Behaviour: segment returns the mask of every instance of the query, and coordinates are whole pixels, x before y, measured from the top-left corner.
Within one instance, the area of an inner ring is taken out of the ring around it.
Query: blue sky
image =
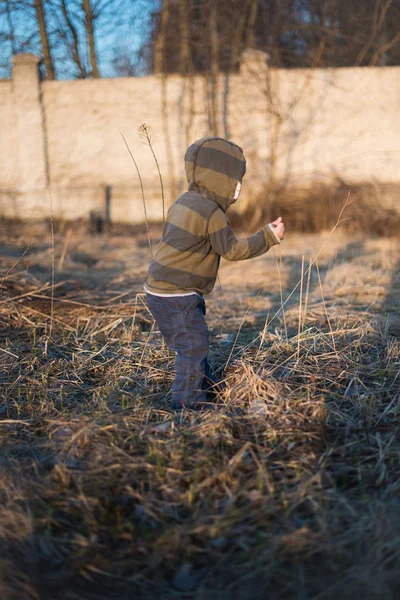
[[[124,55],[134,62],[138,59],[138,53],[149,33],[152,7],[156,8],[158,1],[149,0],[94,0],[93,5],[100,3],[104,8],[96,24],[96,43],[101,75],[105,77],[115,76],[114,61],[117,56]],[[32,0],[15,0],[10,2],[11,8],[11,18],[15,35],[14,46],[20,51],[40,54],[40,39]],[[72,60],[67,40],[61,40],[58,31],[62,22],[62,16],[59,8],[60,0],[48,0],[45,4],[51,43],[57,76],[60,80],[74,78],[77,72],[76,66]],[[0,14],[0,78],[10,77],[10,66],[12,54],[12,42],[10,38],[9,20],[3,3],[2,8],[3,14]],[[85,32],[81,19],[80,0],[67,0],[67,6],[75,9],[72,14],[72,19],[78,31],[80,52],[82,56],[82,61],[89,69],[89,59]],[[138,63],[139,74],[144,70]]]

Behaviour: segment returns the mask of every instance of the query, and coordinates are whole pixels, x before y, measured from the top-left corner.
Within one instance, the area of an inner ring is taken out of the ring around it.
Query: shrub
[[[400,211],[395,209],[393,199],[398,191],[398,186],[382,186],[378,187],[368,183],[351,186],[340,181],[332,184],[316,183],[311,188],[299,187],[283,187],[272,193],[267,187],[257,195],[254,202],[242,213],[232,213],[231,218],[232,226],[239,226],[245,224],[255,229],[265,223],[276,219],[279,215],[283,217],[288,230],[309,233],[313,233],[325,230],[329,230],[333,227],[346,200],[350,195],[350,203],[343,216],[344,220],[343,227],[348,231],[383,236],[394,236],[400,234]]]

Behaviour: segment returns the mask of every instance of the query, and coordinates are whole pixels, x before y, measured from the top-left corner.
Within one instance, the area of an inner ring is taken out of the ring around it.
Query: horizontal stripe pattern
[[[182,270],[161,265],[153,260],[149,269],[149,277],[147,281],[148,288],[152,291],[171,289],[171,283],[176,290],[197,291],[201,293],[209,293],[213,288],[215,281],[215,277],[209,277],[186,272]],[[162,286],[162,281],[169,285]]]
[[[226,210],[232,202],[238,179],[229,177],[228,175],[222,174],[204,167],[197,167],[195,176],[196,178],[196,185],[198,185],[200,189],[207,190],[212,193],[212,198],[218,203],[223,210]],[[221,198],[222,202],[217,199]]]
[[[173,268],[178,268],[187,272],[207,276],[214,269],[217,254],[213,251],[196,257],[190,250],[184,251],[178,251],[173,247],[165,243],[162,239],[159,244],[154,258],[159,263],[165,266],[169,266]]]
[[[242,179],[245,169],[245,162],[218,149],[211,148],[207,146],[208,147],[201,147],[198,152],[196,162],[196,171],[200,167],[212,170],[237,180]]]
[[[249,257],[255,257],[265,253],[265,251],[269,249],[270,245],[266,240],[263,231],[260,231],[254,235],[247,238],[248,242],[249,250]]]
[[[204,254],[208,254],[210,248],[209,244],[205,243],[204,237],[192,233],[171,223],[167,222],[164,229],[163,238],[163,242],[177,250],[182,252],[186,251],[197,252]]]
[[[209,219],[205,219],[197,212],[182,203],[176,202],[171,207],[168,212],[166,221],[191,233],[200,237],[204,237],[207,231]]]
[[[223,151],[230,156],[244,160],[243,151],[241,147],[236,144],[230,141],[217,137],[205,137],[198,140],[191,145],[188,149],[185,156],[185,160],[189,160],[193,162],[197,154],[199,148],[204,146],[212,149],[221,150],[223,147]]]
[[[212,234],[229,226],[229,222],[227,217],[225,213],[219,208],[213,213],[209,221],[208,228],[208,234]]]
[[[246,170],[246,162],[241,147],[220,138],[204,138],[194,143],[187,151],[185,157],[185,167],[187,177],[190,187],[195,186],[205,196],[217,202],[222,209],[226,210],[232,202],[237,182],[242,180]]]
[[[204,197],[198,189],[188,189],[191,191],[182,194],[171,208],[176,205],[181,205],[193,211],[199,215],[204,219],[205,227],[205,231],[207,228],[208,222],[211,216],[215,211],[217,207],[213,201]]]
[[[267,228],[265,228],[254,235],[247,238],[237,239],[230,227],[226,216],[220,208],[211,217],[209,225],[209,235],[211,246],[215,251],[226,259],[232,261],[244,260],[258,256],[266,252],[276,241],[272,241],[272,236],[271,232],[267,235]]]
[[[247,239],[242,239],[238,240],[229,226],[210,235],[210,239],[211,245],[215,251],[227,260],[242,260],[248,258],[250,254],[249,245]]]
[[[189,189],[194,193],[198,193],[202,196],[203,200],[208,200],[209,203],[213,205],[213,211],[209,215],[210,218],[212,213],[219,207],[225,211],[229,205],[233,204],[235,201],[230,202],[226,197],[218,195],[217,193],[210,194],[209,190],[192,182],[189,185]],[[236,182],[235,184],[235,189],[233,187],[232,198],[236,188]]]
[[[276,242],[272,232],[267,228],[248,238],[238,239],[230,227],[225,211],[232,202],[237,182],[243,178],[246,165],[242,150],[237,146],[219,138],[210,137],[199,140],[188,149],[185,159],[185,163],[189,184],[189,191],[181,195],[169,210],[163,232],[163,236],[150,263],[146,285],[149,291],[155,293],[173,293],[197,292],[203,294],[209,293],[214,287],[221,256],[229,260],[241,260],[262,254]]]

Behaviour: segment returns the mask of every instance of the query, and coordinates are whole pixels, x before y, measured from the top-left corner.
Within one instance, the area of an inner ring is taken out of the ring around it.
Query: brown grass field
[[[66,225],[56,230],[53,249],[48,227],[2,222],[0,236],[0,600],[184,599],[217,600],[396,599],[400,597],[400,316],[400,240],[345,233],[340,227],[333,233],[289,234],[279,250],[245,263],[223,263],[219,284],[207,302],[214,364],[228,383],[214,408],[200,413],[188,410],[178,414],[170,411],[168,395],[173,375],[173,357],[165,347],[143,302],[142,287],[149,257],[145,233],[138,230],[89,237],[80,227]],[[152,227],[154,244],[161,229]]]

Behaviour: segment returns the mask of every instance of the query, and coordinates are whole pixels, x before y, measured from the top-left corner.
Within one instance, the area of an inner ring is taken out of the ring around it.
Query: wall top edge
[[[30,64],[37,65],[40,61],[41,60],[39,56],[29,53],[21,53],[14,55],[12,58],[12,62],[14,65],[25,64]]]

